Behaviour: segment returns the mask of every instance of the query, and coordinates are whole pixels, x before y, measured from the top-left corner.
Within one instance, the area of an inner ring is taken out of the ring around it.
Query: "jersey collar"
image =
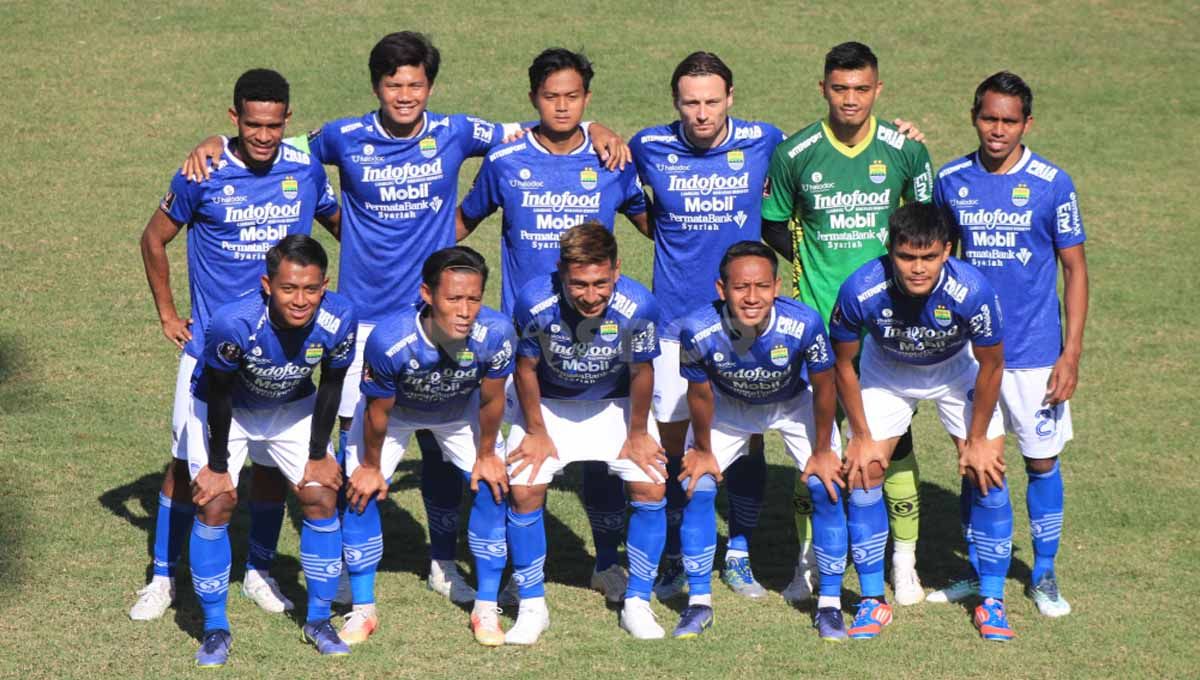
[[[227,161],[236,166],[244,169],[248,169],[244,162],[235,154],[234,149],[229,145],[234,138],[224,137],[224,148],[223,153]],[[271,164],[273,166],[279,162],[282,152],[282,142],[277,150],[274,158],[272,159]]]
[[[1009,175],[1014,175],[1019,173],[1025,168],[1032,156],[1032,152],[1028,146],[1023,146],[1023,152],[1020,159],[1004,174]],[[979,159],[979,153],[977,150],[974,155],[974,162],[978,169],[986,174],[990,174]]]
[[[372,113],[375,128],[381,136],[389,140],[406,141],[410,141],[418,138],[428,130],[428,111],[422,112],[421,124],[410,137],[398,137],[391,134],[385,127],[378,111]]]
[[[583,139],[580,145],[564,155],[578,155],[591,152],[591,141],[589,133],[586,126],[580,125],[583,135]],[[538,142],[535,134],[531,130],[525,136],[531,148],[547,155],[555,155]]]
[[[877,132],[877,122],[876,118],[873,114],[869,119],[868,135],[864,139],[864,140],[854,147],[850,147],[841,142],[834,134],[830,126],[827,118],[822,120],[822,130],[827,140],[834,149],[848,158],[855,158],[869,148],[875,137]]]
[[[423,327],[422,314],[429,305],[421,304],[416,307],[414,314],[414,323],[418,337],[425,346],[434,351],[437,351],[437,348],[427,335]]]

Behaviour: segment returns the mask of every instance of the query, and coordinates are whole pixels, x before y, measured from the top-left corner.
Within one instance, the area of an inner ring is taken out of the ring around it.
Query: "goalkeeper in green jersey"
[[[762,212],[764,241],[793,262],[793,292],[798,298],[817,309],[828,322],[841,283],[867,261],[885,254],[888,217],[904,202],[930,202],[932,198],[932,167],[924,144],[908,139],[892,125],[874,117],[872,108],[883,87],[875,54],[865,44],[849,42],[834,46],[826,56],[820,89],[828,104],[828,116],[793,135],[775,149],[765,186]],[[893,541],[892,576],[896,603],[903,605],[917,604],[925,597],[914,565],[919,513],[918,472],[910,429],[901,439],[888,469],[884,486]],[[811,502],[806,485],[796,482],[794,497],[797,529],[802,545],[794,579],[783,595],[790,600],[807,597],[815,568],[811,550]]]

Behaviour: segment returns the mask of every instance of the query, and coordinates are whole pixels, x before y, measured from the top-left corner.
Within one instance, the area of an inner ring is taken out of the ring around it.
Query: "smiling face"
[[[980,141],[979,150],[981,160],[990,167],[1000,167],[1021,152],[1022,137],[1028,132],[1033,120],[1032,116],[1025,117],[1022,100],[1016,96],[990,91],[983,95],[978,111],[973,116],[972,121]]]
[[[620,274],[620,264],[606,260],[601,263],[582,264],[576,263],[562,263],[559,270],[564,292],[571,306],[584,318],[596,318],[604,314]]]
[[[942,268],[950,255],[951,243],[942,241],[935,241],[926,247],[917,247],[910,243],[903,243],[892,247],[889,253],[893,266],[895,278],[906,294],[919,297],[929,295],[939,279]]]
[[[420,120],[426,109],[427,103],[432,91],[432,83],[426,74],[424,65],[398,67],[392,74],[383,76],[372,89],[378,100],[381,113],[393,127],[405,128],[413,126]]]
[[[430,319],[436,332],[443,340],[462,341],[468,337],[481,309],[484,286],[482,276],[478,271],[445,269],[440,273],[438,287],[431,289],[423,283],[420,289],[421,297],[430,308]]]
[[[308,324],[320,306],[328,281],[317,264],[304,265],[285,258],[281,262],[273,277],[262,276],[262,288],[269,297],[269,303],[273,321],[278,325],[289,328],[299,328]]]
[[[768,259],[757,256],[743,256],[729,262],[725,279],[717,281],[717,293],[724,302],[734,320],[741,326],[761,331],[769,319],[774,302],[780,291],[781,282]]]
[[[282,141],[286,125],[291,115],[287,104],[280,102],[258,101],[243,101],[240,112],[232,107],[229,111],[230,119],[238,128],[238,152],[243,162],[250,166],[262,166],[272,162]]]

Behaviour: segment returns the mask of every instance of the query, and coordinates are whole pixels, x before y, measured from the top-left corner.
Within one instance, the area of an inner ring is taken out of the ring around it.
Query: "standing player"
[[[458,173],[465,158],[484,155],[520,126],[494,124],[474,116],[434,114],[426,109],[440,66],[440,54],[425,35],[405,30],[385,36],[372,48],[368,63],[372,88],[379,108],[363,115],[330,121],[308,136],[308,149],[319,162],[338,167],[346,225],[340,251],[338,289],[354,303],[360,319],[358,359],[348,374],[340,407],[342,452],[359,396],[362,351],[378,319],[419,300],[420,266],[434,252],[455,243],[454,208],[458,200]],[[430,535],[431,557],[428,587],[457,603],[470,603],[475,596],[454,563],[463,482],[456,468],[444,458],[427,432],[418,433],[422,454],[421,484]],[[623,142],[606,130],[596,125],[596,153],[613,165],[624,161]],[[184,170],[200,176],[208,171],[205,160],[220,139],[209,139],[195,150]]]
[[[351,305],[342,297],[327,291],[327,256],[318,242],[305,235],[289,235],[267,253],[261,294],[252,293],[217,309],[206,335],[202,364],[197,367],[187,434],[193,500],[198,508],[191,535],[189,557],[194,589],[204,615],[204,632],[195,663],[202,667],[223,666],[230,652],[232,639],[225,609],[231,559],[228,524],[236,504],[237,480],[251,441],[258,442],[295,488],[304,516],[300,540],[300,556],[308,592],[308,607],[302,635],[324,655],[347,655],[350,649],[339,639],[328,618],[341,569],[341,527],[336,513],[341,474],[329,444],[342,384],[355,349],[355,319]],[[320,366],[320,388],[315,388],[310,375]]]
[[[276,71],[256,69],[245,72],[235,85],[230,117],[239,135],[222,146],[212,177],[201,183],[190,183],[179,173],[141,235],[141,249],[146,273],[165,336],[182,350],[174,398],[172,463],[168,466],[160,492],[154,539],[154,576],[130,611],[132,620],[160,618],[175,598],[174,572],[194,512],[188,492],[188,457],[187,414],[191,376],[204,347],[203,333],[215,308],[259,286],[264,253],[288,234],[309,234],[314,217],[337,237],[341,217],[323,168],[306,154],[280,143],[290,114],[288,82]],[[250,547],[242,592],[268,611],[281,612],[292,607],[268,573],[283,518],[284,482],[276,470],[255,464]],[[181,319],[172,296],[166,247],[186,225],[190,316]],[[259,458],[257,444],[252,458]]]
[[[653,384],[652,360],[659,352],[657,333],[659,314],[653,295],[637,282],[620,274],[616,240],[607,227],[592,221],[568,229],[562,236],[558,272],[530,281],[517,296],[515,316],[520,337],[515,383],[519,405],[507,443],[512,501],[507,521],[514,575],[521,597],[518,619],[505,638],[509,644],[532,645],[550,624],[544,589],[544,569],[547,551],[543,514],[547,485],[556,473],[572,461],[603,460],[611,472],[626,482],[633,510],[629,524],[627,546],[630,574],[620,621],[621,627],[640,640],[664,637],[648,602],[665,538],[665,460],[649,415]]]
[[[539,115],[539,124],[523,138],[494,150],[484,161],[473,186],[458,211],[459,238],[465,238],[481,221],[499,209],[503,210],[501,245],[503,284],[501,311],[511,316],[517,294],[526,284],[553,272],[557,266],[559,238],[567,228],[586,222],[598,222],[612,231],[618,211],[626,215],[640,231],[647,229],[644,195],[632,165],[618,172],[597,165],[588,131],[581,125],[590,96],[593,68],[584,55],[557,48],[539,53],[529,68],[530,100]],[[619,602],[627,586],[625,574],[618,563],[618,549],[623,533],[626,505],[620,480],[610,475],[602,463],[585,463],[583,496],[596,547],[596,560],[591,579],[592,587],[605,594],[610,602]]]
[[[801,130],[775,149],[762,206],[764,238],[773,248],[793,261],[794,293],[828,319],[841,284],[857,267],[885,253],[888,216],[903,202],[929,202],[932,197],[932,174],[928,152],[922,143],[906,139],[897,128],[876,119],[871,110],[882,89],[876,57],[866,45],[850,41],[833,47],[826,56],[821,91],[828,104],[828,117]],[[893,537],[892,577],[898,604],[916,604],[925,596],[915,568],[919,508],[917,463],[912,451],[911,432],[906,432],[898,445],[885,485]],[[811,507],[806,485],[796,482],[797,529],[804,535],[801,518]],[[807,591],[804,572],[811,569],[811,560],[802,549],[796,579],[785,593]]]
[[[815,510],[813,520],[816,553],[821,574],[820,595],[814,623],[823,639],[839,642],[846,639],[840,596],[846,554],[847,528],[839,488],[845,486],[841,478],[840,443],[834,424],[837,402],[832,359],[823,319],[809,306],[779,296],[778,258],[758,240],[735,243],[723,255],[716,286],[720,302],[695,310],[680,320],[681,372],[687,379],[691,429],[680,476],[689,486],[681,533],[690,599],[673,634],[677,638],[695,637],[712,625],[711,572],[716,540],[715,496],[717,482],[732,462],[748,453],[750,438],[769,429],[778,430],[812,494]]]
[[[497,454],[496,440],[504,410],[506,377],[512,373],[516,337],[510,321],[496,311],[481,307],[488,270],[483,258],[472,249],[460,246],[436,251],[422,266],[421,305],[409,305],[381,322],[367,344],[360,402],[349,439],[346,466],[349,475],[348,500],[355,510],[344,515],[345,554],[355,608],[366,625],[343,629],[342,639],[351,645],[365,640],[377,626],[374,592],[375,571],[382,557],[383,541],[377,502],[386,498],[389,481],[402,457],[409,438],[418,429],[430,429],[443,452],[476,492],[468,527],[468,543],[475,558],[478,587],[471,623],[477,641],[490,647],[503,644],[496,603],[502,573],[507,561],[505,529],[507,478],[503,457]]]
[[[1021,140],[1032,124],[1032,89],[1016,74],[1000,71],[978,85],[971,114],[979,140],[978,150],[946,165],[939,173],[934,196],[959,229],[964,257],[982,271],[998,292],[1006,315],[1005,369],[1000,400],[1008,431],[1016,436],[1028,476],[1027,502],[1035,559],[1029,592],[1043,615],[1055,617],[1070,613],[1069,603],[1060,595],[1054,565],[1063,523],[1063,484],[1057,457],[1073,435],[1068,401],[1076,388],[1088,302],[1088,278],[1084,246],[1085,236],[1073,183],[1066,172],[1029,150]],[[976,591],[978,584],[964,582],[930,595],[930,600],[959,600]],[[1064,343],[1056,286],[1058,260],[1063,264],[1066,335]]]
[[[1004,365],[1001,312],[998,299],[986,278],[973,266],[951,257],[952,227],[933,205],[916,203],[903,206],[890,216],[888,255],[870,261],[853,273],[841,287],[833,313],[830,333],[835,346],[838,393],[851,428],[844,466],[850,489],[848,520],[851,547],[863,597],[848,635],[860,639],[875,638],[891,620],[892,612],[884,597],[883,556],[889,529],[882,494],[883,477],[896,444],[910,425],[918,401],[934,400],[942,423],[958,449],[960,474],[969,480],[963,486],[978,557],[977,566],[984,602],[975,609],[975,621],[984,639],[1003,641],[1013,638],[1004,607],[1004,585],[1011,554],[1012,512],[1005,476],[1003,424],[997,404]],[[860,369],[853,364],[862,350]]]

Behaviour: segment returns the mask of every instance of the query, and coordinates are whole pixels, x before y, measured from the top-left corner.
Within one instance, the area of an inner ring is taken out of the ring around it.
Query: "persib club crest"
[[[598,182],[598,176],[596,171],[591,168],[585,168],[580,173],[580,183],[583,188],[590,191],[596,187]]]
[[[869,177],[870,181],[876,184],[881,184],[887,180],[887,168],[886,164],[879,160],[874,160],[869,166]]]
[[[475,362],[475,354],[469,349],[464,349],[456,353],[455,358],[457,363],[461,366],[468,366]]]
[[[284,197],[290,200],[295,198],[298,194],[298,182],[293,176],[286,176],[281,183],[281,189]]]
[[[741,170],[744,166],[744,151],[737,149],[727,152],[727,164],[731,169],[736,171]]]
[[[783,345],[775,345],[770,352],[770,359],[773,364],[777,366],[783,366],[787,364],[789,356],[788,349]]]
[[[435,139],[431,137],[424,137],[419,143],[419,151],[424,158],[431,158],[437,154],[437,144]]]
[[[1019,207],[1023,207],[1029,202],[1030,196],[1030,189],[1026,184],[1022,183],[1014,187],[1011,194],[1011,200],[1014,206]]]
[[[309,364],[315,364],[321,361],[323,354],[323,347],[318,344],[308,345],[305,354],[305,361]]]
[[[600,327],[599,332],[600,337],[606,341],[613,341],[618,335],[618,325],[614,322],[610,320],[606,320]]]
[[[938,305],[933,312],[934,320],[940,325],[944,327],[949,326],[952,321],[952,315],[949,309],[943,305]]]

